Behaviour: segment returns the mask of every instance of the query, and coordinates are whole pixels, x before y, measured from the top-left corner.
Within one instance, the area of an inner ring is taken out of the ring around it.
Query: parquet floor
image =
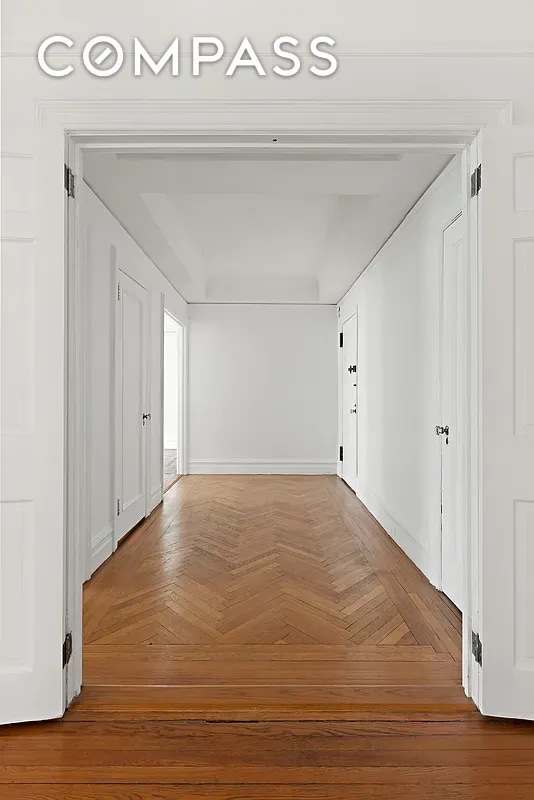
[[[457,610],[427,582],[337,478],[292,476],[188,476],[172,488],[165,506],[133,533],[85,587],[85,681],[87,685],[239,686],[251,693],[251,687],[318,685],[322,686],[401,685],[458,686],[460,682],[461,620]]]
[[[534,797],[534,732],[532,724],[483,719],[464,695],[461,685],[461,640],[459,612],[415,568],[342,482],[335,477],[186,476],[171,488],[158,510],[132,533],[85,587],[84,690],[62,721],[13,727],[0,732],[0,797],[12,800],[235,800],[239,798],[291,800],[438,800],[524,800]]]

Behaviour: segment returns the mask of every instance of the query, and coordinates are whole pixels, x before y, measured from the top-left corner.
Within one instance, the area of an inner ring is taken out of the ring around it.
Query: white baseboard
[[[320,460],[309,461],[305,460],[265,460],[233,459],[221,461],[210,459],[189,460],[188,473],[193,474],[273,474],[282,475],[286,474],[299,475],[311,475],[336,474],[337,466],[336,461]]]
[[[100,565],[104,563],[113,553],[113,527],[110,525],[95,536],[91,544],[90,571],[90,575],[92,575]]]
[[[395,542],[424,574],[431,581],[433,580],[430,554],[406,525],[399,522],[395,513],[370,487],[358,479],[355,488],[356,495]]]
[[[162,502],[163,498],[163,491],[162,487],[158,486],[151,491],[149,506],[149,514]]]

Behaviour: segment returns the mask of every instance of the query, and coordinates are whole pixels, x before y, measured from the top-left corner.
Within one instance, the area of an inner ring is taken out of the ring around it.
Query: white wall
[[[330,473],[336,471],[337,435],[336,349],[337,341],[336,306],[306,305],[199,305],[189,305],[190,329],[190,381],[189,471],[208,473]]]
[[[340,323],[358,310],[359,343],[358,360],[358,430],[359,436],[357,494],[411,558],[432,581],[437,581],[437,550],[439,543],[439,488],[440,482],[439,441],[433,430],[439,423],[439,287],[442,252],[442,232],[462,208],[462,168],[460,156],[440,176],[340,303]]]
[[[78,192],[86,299],[87,382],[88,386],[87,423],[87,440],[89,468],[88,483],[89,504],[86,537],[88,544],[87,573],[88,577],[111,553],[113,546],[113,524],[115,517],[115,500],[113,482],[113,368],[116,267],[125,271],[147,289],[150,313],[149,330],[150,411],[152,416],[149,431],[150,462],[148,467],[150,492],[149,507],[154,508],[162,498],[162,409],[163,306],[167,307],[183,325],[187,325],[187,305],[90,189],[79,181]]]

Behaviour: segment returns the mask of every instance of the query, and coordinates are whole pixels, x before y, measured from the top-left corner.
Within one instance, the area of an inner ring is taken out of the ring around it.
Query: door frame
[[[164,366],[164,314],[170,316],[178,326],[179,331],[178,354],[178,409],[177,424],[178,438],[177,461],[177,475],[183,476],[185,472],[185,460],[184,456],[186,436],[186,417],[185,410],[186,406],[185,387],[185,338],[186,330],[184,326],[165,304],[165,295],[161,294],[162,319],[161,342],[161,362]],[[162,423],[160,433],[160,451],[164,454],[164,368],[161,376],[161,405],[160,410]],[[163,462],[162,464],[162,488],[165,493]]]
[[[464,243],[465,267],[468,267],[467,248],[467,210],[463,207],[456,213],[452,210],[450,217],[442,226],[440,247],[438,289],[438,306],[439,310],[438,321],[439,332],[438,339],[438,405],[436,423],[442,425],[445,421],[443,417],[443,378],[444,352],[444,270],[445,248],[444,241],[446,231],[459,220],[462,220],[465,238]],[[443,590],[443,520],[442,505],[439,517],[438,538],[438,546],[436,554],[436,586],[439,590]],[[459,440],[458,461],[463,461],[468,475],[469,442]],[[465,384],[467,391],[465,410],[467,411],[470,393],[469,382],[469,363],[467,359],[461,367],[466,379]],[[442,491],[443,483],[443,442],[441,437],[440,441],[440,496],[443,497]],[[465,303],[464,308],[468,309],[469,295],[468,273],[466,269],[464,289],[465,293],[464,299]],[[467,429],[465,424],[469,422],[469,414],[463,414],[462,424],[467,433]],[[463,546],[463,561],[465,562],[466,553],[465,540]],[[463,517],[467,523],[468,515],[466,507],[463,513]],[[467,332],[469,318],[463,320]],[[457,475],[457,485],[460,480]],[[468,494],[466,499],[469,504]]]
[[[342,409],[345,409],[345,384],[344,357],[346,344],[343,329],[346,323],[350,321],[353,317],[356,317],[356,365],[359,366],[359,353],[358,304],[351,308],[352,313],[341,321],[341,331],[343,335],[343,347],[340,347],[341,353],[341,375],[340,388]],[[350,488],[354,488],[348,482],[345,477],[346,456],[345,443],[345,431],[344,416],[343,411],[340,420],[341,432],[341,444],[343,448],[342,477],[345,482]],[[357,479],[358,471],[358,437],[359,391],[359,386],[356,386],[356,406],[357,410],[356,417],[356,462],[357,466],[355,476]],[[359,382],[358,370],[356,382]]]
[[[79,693],[82,681],[82,587],[85,569],[84,515],[87,503],[84,441],[86,376],[85,371],[85,338],[78,233],[78,203],[50,190],[50,183],[62,179],[65,163],[74,171],[75,183],[83,177],[83,149],[135,149],[143,146],[187,153],[198,152],[227,154],[258,148],[271,159],[317,151],[333,157],[369,149],[458,153],[466,150],[465,188],[467,193],[470,172],[478,165],[477,136],[485,126],[512,123],[512,101],[484,100],[412,100],[398,101],[320,100],[280,101],[193,99],[114,101],[40,100],[35,104],[39,128],[38,181],[39,196],[49,198],[37,252],[43,266],[48,262],[61,263],[66,289],[64,304],[64,341],[66,352],[63,391],[66,397],[65,448],[63,470],[67,501],[63,516],[66,566],[64,630],[73,632],[73,654],[65,673],[65,706]],[[471,520],[466,578],[469,585],[469,607],[473,620],[478,613],[478,596],[471,607],[472,589],[478,590],[478,426],[479,412],[478,389],[471,394],[472,425],[471,430]],[[476,210],[468,203],[471,279],[476,292],[471,322],[472,370],[479,375],[478,279]],[[478,700],[477,681],[473,680],[474,660],[470,657],[471,615],[464,614],[464,684],[467,694]],[[388,145],[369,145],[369,135],[388,133]],[[412,135],[417,137],[417,144],[409,141]]]

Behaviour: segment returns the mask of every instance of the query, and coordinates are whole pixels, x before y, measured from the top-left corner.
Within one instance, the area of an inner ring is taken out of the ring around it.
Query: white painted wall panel
[[[337,395],[336,391],[337,319],[335,306],[275,305],[189,305],[190,323],[190,472],[335,472],[337,441]]]
[[[90,509],[87,535],[90,541],[90,556],[89,575],[111,553],[115,502],[113,479],[113,357],[115,298],[116,285],[115,270],[118,266],[147,289],[149,309],[149,390],[151,419],[149,434],[149,503],[151,509],[162,499],[162,379],[163,303],[183,325],[187,325],[187,305],[89,188],[80,182],[78,195],[81,206],[81,234],[85,256],[84,267],[87,294],[88,386],[88,440]]]
[[[358,310],[359,332],[359,472],[357,487],[359,496],[416,563],[433,580],[437,579],[436,553],[439,535],[437,511],[439,507],[439,441],[432,431],[439,422],[439,288],[443,230],[461,208],[461,162],[458,158],[437,181],[341,301],[341,322]]]

